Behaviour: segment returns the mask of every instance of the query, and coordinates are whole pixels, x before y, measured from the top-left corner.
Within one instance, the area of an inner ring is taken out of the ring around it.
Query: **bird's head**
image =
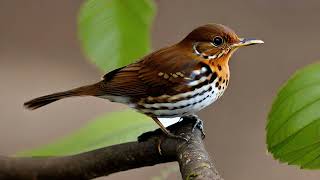
[[[219,24],[209,24],[207,25],[201,26],[195,29],[190,33],[187,36],[181,43],[192,44],[193,51],[196,55],[209,60],[213,60],[222,58],[227,60],[231,57],[232,53],[240,47],[242,47],[256,44],[260,44],[265,43],[261,40],[249,38],[239,38],[235,32],[231,29],[223,25]]]

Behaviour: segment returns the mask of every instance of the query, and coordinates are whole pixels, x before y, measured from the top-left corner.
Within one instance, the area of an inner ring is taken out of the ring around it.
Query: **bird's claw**
[[[205,137],[204,128],[204,124],[203,122],[197,115],[193,114],[188,116],[187,117],[193,120],[195,120],[195,121],[192,128],[192,132],[194,132],[196,128],[200,128],[199,129],[201,132],[202,139],[206,138]]]
[[[199,129],[201,132],[202,139],[206,138],[205,137],[204,128],[204,124],[202,120],[198,118],[197,117],[196,121],[193,126],[192,131],[193,132],[194,132],[196,128],[200,128]]]

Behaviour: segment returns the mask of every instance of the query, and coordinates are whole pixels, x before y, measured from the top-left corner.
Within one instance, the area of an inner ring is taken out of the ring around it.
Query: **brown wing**
[[[129,65],[125,67],[114,70],[104,76],[104,90],[108,95],[125,96],[135,98],[141,98],[149,96],[159,96],[165,94],[170,95],[186,91],[188,87],[187,84],[195,78],[192,74],[193,70],[201,69],[201,62],[193,59],[180,51],[175,50],[176,48],[172,47],[157,51],[137,62]]]

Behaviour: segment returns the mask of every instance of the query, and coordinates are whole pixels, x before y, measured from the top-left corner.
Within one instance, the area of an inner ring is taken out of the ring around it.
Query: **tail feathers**
[[[31,110],[37,109],[41,107],[49,104],[58,100],[70,97],[79,96],[95,96],[99,95],[100,92],[101,94],[101,89],[98,83],[97,84],[89,85],[90,86],[85,86],[71,90],[63,92],[60,92],[44,96],[40,97],[34,99],[24,103],[24,107]]]
[[[41,107],[56,101],[64,98],[73,96],[73,94],[68,92],[62,92],[60,93],[55,93],[53,94],[40,97],[37,98],[32,100],[25,103],[24,102],[24,106],[28,109],[33,110]]]

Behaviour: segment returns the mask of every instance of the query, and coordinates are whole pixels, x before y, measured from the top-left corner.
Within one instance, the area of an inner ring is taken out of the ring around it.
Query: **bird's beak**
[[[240,40],[239,42],[232,45],[232,47],[237,48],[239,47],[252,45],[259,44],[263,44],[264,42],[264,41],[256,39],[250,38],[242,38],[238,39]]]

